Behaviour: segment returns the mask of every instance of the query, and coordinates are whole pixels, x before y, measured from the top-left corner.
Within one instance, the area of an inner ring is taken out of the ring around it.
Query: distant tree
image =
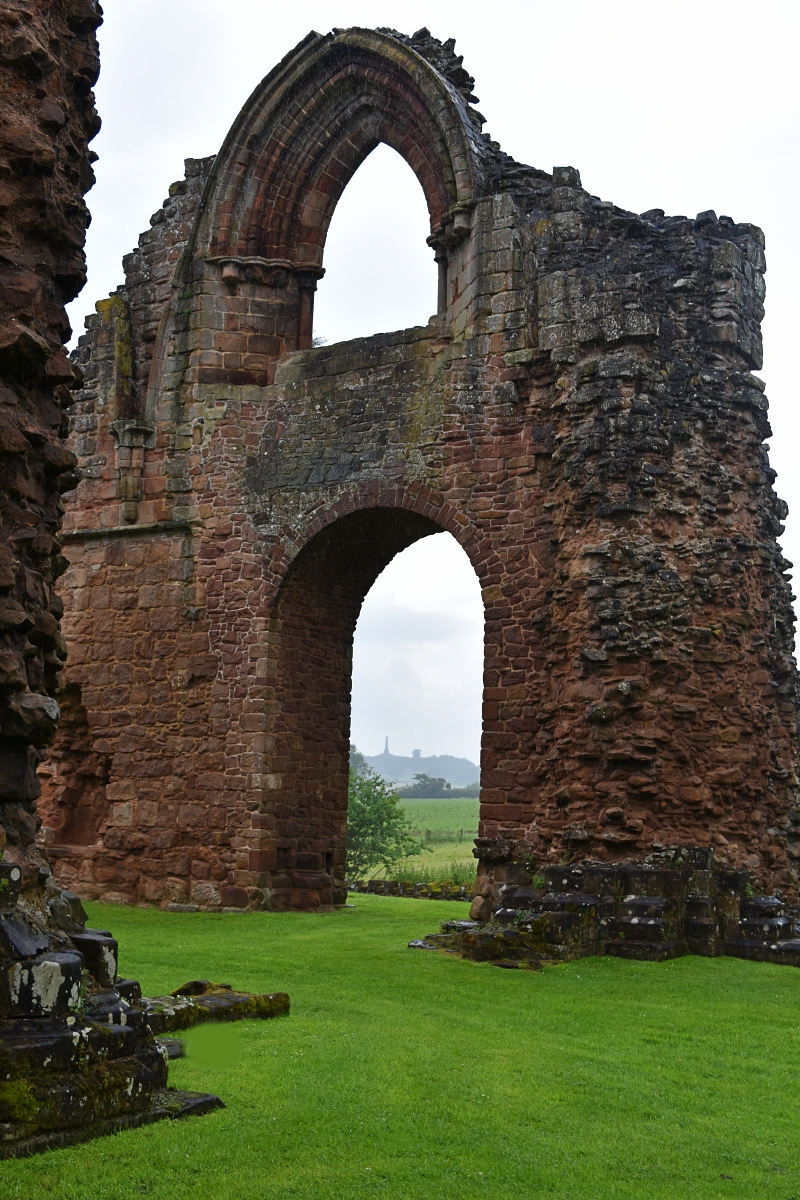
[[[408,819],[402,809],[396,788],[367,766],[363,771],[350,770],[348,797],[348,814],[346,871],[349,879],[355,880],[384,867],[388,874],[402,859],[418,854],[426,849],[411,833]]]
[[[423,773],[414,774],[414,783],[399,789],[399,795],[403,798],[443,798],[449,796],[452,790],[450,783],[443,778],[435,778]]]
[[[362,775],[370,769],[365,757],[357,748],[355,744],[351,743],[349,760],[350,770],[355,771],[357,775]]]

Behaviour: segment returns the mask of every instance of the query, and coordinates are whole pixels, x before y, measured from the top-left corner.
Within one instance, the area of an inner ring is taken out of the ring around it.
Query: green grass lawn
[[[203,1029],[188,1035],[189,1057],[170,1068],[173,1084],[221,1093],[229,1107],[205,1117],[162,1124],[0,1166],[1,1200],[128,1200],[144,1195],[163,1200],[348,1200],[363,1197],[438,1200],[501,1197],[505,1200],[789,1200],[800,1195],[800,970],[728,959],[683,958],[666,964],[639,964],[608,958],[587,959],[536,973],[505,971],[406,947],[407,940],[436,929],[438,920],[462,912],[457,904],[357,896],[353,908],[322,917],[302,914],[177,914],[90,905],[91,924],[112,929],[122,945],[122,968],[157,994],[198,975],[253,990],[289,990],[292,1016],[222,1031],[215,1056]]]

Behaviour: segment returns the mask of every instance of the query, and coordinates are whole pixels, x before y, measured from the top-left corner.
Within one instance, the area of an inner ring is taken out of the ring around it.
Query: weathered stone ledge
[[[189,521],[175,520],[140,524],[136,524],[63,530],[59,536],[62,541],[75,542],[101,539],[105,537],[128,537],[187,532],[192,533],[195,526]]]
[[[754,895],[748,872],[715,865],[713,851],[698,847],[682,847],[650,856],[650,862],[630,861],[608,864],[590,860],[567,866],[545,868],[535,887],[505,883],[493,896],[485,891],[474,900],[469,920],[442,921],[442,932],[411,941],[410,948],[443,950],[477,962],[489,962],[500,967],[533,969],[586,956],[607,955],[643,961],[663,961],[689,954],[711,957],[728,956],[800,967],[800,911],[788,908],[780,896]]]
[[[125,1130],[137,1128],[166,1119],[179,1119],[186,1116],[199,1116],[226,1106],[222,1100],[214,1094],[200,1093],[171,1088],[164,1088],[154,1093],[149,1107],[142,1112],[125,1113],[97,1121],[88,1126],[35,1133],[18,1141],[5,1143],[0,1140],[0,1160],[27,1157],[48,1150],[64,1148]]]

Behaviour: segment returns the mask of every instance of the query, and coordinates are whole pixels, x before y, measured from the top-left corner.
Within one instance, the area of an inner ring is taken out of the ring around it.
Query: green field
[[[468,832],[474,837],[478,831],[479,799],[419,799],[407,800],[403,799],[401,804],[409,819],[413,829],[423,831],[427,829],[434,831],[457,831],[463,828],[466,836]]]
[[[387,872],[382,867],[369,874],[369,878],[388,878],[417,883],[448,882],[462,884],[474,884],[477,872],[477,863],[472,853],[474,842],[466,837],[462,843],[426,843],[426,850],[415,856],[407,858]],[[466,917],[466,911],[458,916]]]
[[[361,1197],[411,1200],[710,1200],[789,1200],[800,1195],[800,970],[731,959],[685,958],[662,964],[641,964],[610,958],[587,959],[536,973],[507,971],[405,947],[462,906],[437,902],[356,896],[355,907],[327,916],[190,914],[91,906],[91,924],[112,929],[122,945],[122,970],[140,977],[147,992],[162,992],[198,975],[255,990],[287,989],[293,998],[290,1018],[221,1029],[215,1044],[204,1029],[188,1035],[189,1057],[171,1066],[172,1083],[220,1093],[229,1107],[204,1117],[162,1124],[0,1166],[1,1200],[198,1200],[356,1200]]]
[[[406,860],[400,867],[389,872],[392,877],[411,879],[415,882],[443,880],[453,877],[452,863],[459,867],[457,882],[466,882],[465,871],[472,877],[475,873],[477,864],[472,852],[478,828],[479,803],[478,799],[403,799],[401,804],[415,833],[423,840],[427,830],[432,836],[425,852]],[[386,874],[382,869],[374,873],[380,878]]]

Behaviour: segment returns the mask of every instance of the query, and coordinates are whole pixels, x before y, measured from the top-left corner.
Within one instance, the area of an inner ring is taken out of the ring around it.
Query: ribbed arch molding
[[[253,256],[321,266],[325,237],[335,205],[353,174],[375,146],[384,141],[406,160],[423,187],[430,214],[432,235],[442,234],[456,207],[469,207],[477,197],[480,181],[479,145],[464,102],[456,88],[410,47],[383,33],[353,29],[323,36],[311,35],[266,78],[248,101],[220,151],[204,199],[195,252],[221,256]]]

